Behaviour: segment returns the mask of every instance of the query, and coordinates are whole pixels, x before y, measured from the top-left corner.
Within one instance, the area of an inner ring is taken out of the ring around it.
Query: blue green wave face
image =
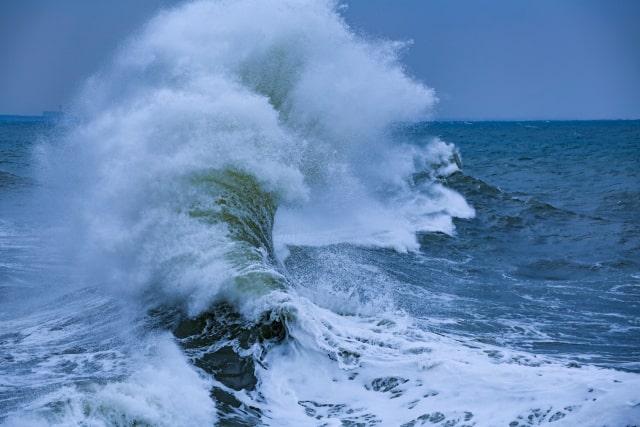
[[[213,171],[200,175],[193,179],[194,185],[203,188],[202,193],[211,197],[214,208],[210,208],[197,202],[192,203],[188,215],[210,223],[225,222],[229,228],[229,236],[237,241],[245,242],[250,247],[265,251],[270,261],[275,263],[275,257],[273,252],[272,231],[275,212],[277,207],[275,195],[263,190],[255,178],[248,174],[228,169],[221,171]]]
[[[249,174],[230,169],[219,171],[211,171],[195,176],[192,181],[194,186],[199,189],[198,193],[207,198],[205,202],[193,201],[189,209],[189,216],[211,225],[221,223],[226,225],[228,238],[235,243],[225,254],[225,258],[236,273],[231,279],[237,289],[250,293],[251,297],[256,298],[271,290],[284,288],[286,280],[282,273],[278,271],[272,236],[274,219],[277,207],[277,196],[263,189],[254,177]]]
[[[150,310],[149,315],[152,319],[164,318],[162,328],[170,327],[174,335],[195,366],[215,378],[222,386],[214,386],[211,392],[224,417],[240,416],[244,421],[259,424],[262,412],[255,408],[238,411],[242,404],[230,390],[241,391],[254,391],[257,387],[255,348],[261,348],[263,352],[273,345],[282,342],[287,336],[287,324],[293,317],[275,305],[260,314],[258,318],[248,319],[238,314],[237,305],[242,305],[238,298],[257,300],[276,290],[287,291],[287,279],[275,255],[273,241],[273,227],[277,204],[277,195],[264,190],[252,175],[231,169],[197,174],[192,180],[192,184],[203,199],[192,202],[189,209],[189,216],[208,225],[225,224],[227,236],[234,244],[223,255],[234,272],[225,287],[233,289],[232,296],[225,302],[216,302],[197,316],[176,316],[167,318],[166,308]]]

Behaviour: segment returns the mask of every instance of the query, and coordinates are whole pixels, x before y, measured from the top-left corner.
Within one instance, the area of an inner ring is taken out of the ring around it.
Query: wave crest
[[[435,181],[413,185],[410,177],[434,159],[440,163],[452,149],[440,142],[422,149],[394,144],[389,129],[393,123],[425,119],[436,98],[432,90],[406,76],[397,59],[398,43],[363,39],[352,33],[336,10],[336,3],[328,0],[243,0],[235,2],[200,0],[160,13],[122,47],[110,65],[90,79],[79,95],[75,110],[80,118],[67,134],[62,147],[46,160],[53,164],[45,180],[62,189],[66,200],[62,215],[71,219],[77,239],[75,250],[92,275],[134,293],[156,291],[185,300],[192,315],[203,311],[220,295],[227,295],[246,275],[259,272],[261,285],[248,287],[270,289],[283,284],[271,237],[274,214],[280,248],[288,244],[321,244],[338,241],[393,247],[400,250],[417,249],[414,233],[419,230],[453,232],[451,217],[473,215],[461,197]],[[444,168],[456,168],[449,158]],[[233,210],[226,203],[235,199]]]

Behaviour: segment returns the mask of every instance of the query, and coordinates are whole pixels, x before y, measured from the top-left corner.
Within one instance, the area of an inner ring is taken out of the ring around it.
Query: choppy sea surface
[[[640,121],[443,122],[423,120],[436,99],[431,89],[403,74],[393,43],[366,39],[352,32],[329,1],[240,1],[234,3],[198,1],[161,13],[140,30],[78,94],[73,113],[60,120],[0,116],[0,424],[10,426],[539,426],[634,426],[640,416]]]

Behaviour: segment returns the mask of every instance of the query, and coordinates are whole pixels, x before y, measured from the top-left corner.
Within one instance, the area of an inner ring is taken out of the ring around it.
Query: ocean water
[[[8,426],[521,426],[634,426],[640,420],[640,121],[536,122],[447,122],[427,120],[436,98],[433,90],[406,75],[399,60],[402,44],[352,33],[333,2],[320,0],[242,0],[234,2],[197,1],[160,13],[129,39],[81,89],[70,112],[60,122],[0,117],[0,424]]]

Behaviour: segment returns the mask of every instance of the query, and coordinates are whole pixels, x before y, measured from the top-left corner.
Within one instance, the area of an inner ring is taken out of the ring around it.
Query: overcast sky
[[[350,0],[343,16],[359,32],[382,38],[414,41],[403,58],[408,73],[435,89],[440,101],[437,106],[434,119],[590,119],[640,118],[640,0]],[[77,0],[0,0],[0,114],[40,114],[41,110],[62,109],[75,88],[104,62],[123,39],[148,19],[160,6],[174,4],[176,0],[121,0],[99,1]]]

